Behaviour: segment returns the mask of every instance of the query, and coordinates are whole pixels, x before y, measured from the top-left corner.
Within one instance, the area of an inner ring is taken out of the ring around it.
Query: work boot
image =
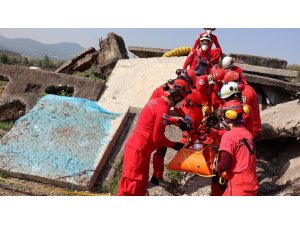
[[[162,178],[158,178],[154,176],[153,175],[150,181],[152,184],[156,186],[161,185],[159,184],[164,181],[163,180]]]

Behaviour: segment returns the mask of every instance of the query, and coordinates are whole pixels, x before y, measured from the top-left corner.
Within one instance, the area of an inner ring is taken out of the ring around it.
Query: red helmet
[[[169,80],[168,83],[166,83],[164,88],[165,92],[164,96],[168,97],[171,96],[175,104],[183,100],[190,92],[189,86],[187,84],[184,80],[180,79],[177,79],[173,80]]]
[[[231,70],[229,71],[225,74],[224,79],[223,79],[225,83],[227,83],[231,81],[236,82],[240,80],[240,77],[238,72]]]
[[[222,69],[219,65],[215,64],[212,68],[211,70],[211,74],[213,78],[214,81],[217,82],[215,81],[219,81],[223,80],[224,76],[226,72],[226,70]]]
[[[235,100],[231,100],[227,102],[226,102],[223,107],[222,109],[225,118],[231,120],[242,119],[243,111],[243,107],[241,103],[239,101]]]

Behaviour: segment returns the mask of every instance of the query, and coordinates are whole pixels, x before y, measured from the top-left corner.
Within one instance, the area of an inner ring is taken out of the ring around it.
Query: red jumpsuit
[[[249,105],[251,108],[253,112],[253,137],[255,138],[262,129],[261,124],[260,112],[259,110],[258,99],[256,93],[253,88],[249,85],[245,85],[245,87],[242,93],[243,102]]]
[[[203,118],[202,107],[202,106],[206,104],[206,102],[203,97],[199,91],[194,89],[191,94],[188,95],[184,101],[182,106],[180,109],[175,111],[181,116],[184,117],[185,115],[189,117],[191,119],[192,127],[189,134],[192,138],[193,135],[197,130],[201,123]],[[181,141],[183,143],[185,143],[187,136],[188,138],[188,134],[187,132],[183,132],[183,137]]]
[[[182,68],[186,70],[189,65],[189,69],[199,76],[202,75],[209,74],[211,66],[210,63],[214,64],[218,63],[219,59],[219,58],[221,55],[221,50],[218,48],[214,49],[214,52],[207,50],[204,52],[199,48],[195,49],[193,49],[189,55],[187,57],[185,62]],[[203,65],[200,70],[199,68],[196,72],[195,69],[197,69],[200,62]]]
[[[232,163],[229,169],[226,170],[228,177],[227,187],[223,195],[226,196],[254,196],[257,194],[258,186],[258,181],[256,171],[256,154],[255,149],[253,143],[253,137],[249,131],[245,127],[241,125],[242,126],[234,126],[231,130],[224,133],[221,140],[219,151],[225,151],[229,153],[232,157]]]
[[[156,150],[153,156],[153,176],[159,179],[161,179],[163,178],[164,166],[164,157],[168,148],[164,147]],[[164,94],[163,85],[162,85],[155,89],[150,98],[150,99],[162,97],[161,96]]]
[[[203,102],[205,101],[207,102],[209,106],[213,106],[213,109],[216,110],[219,106],[219,105],[223,103],[223,99],[220,98],[218,94],[218,93],[221,89],[223,84],[222,82],[217,82],[212,86],[209,85],[208,80],[208,75],[205,75],[198,77],[195,84],[196,88],[201,94],[203,97]]]
[[[164,114],[169,114],[169,108],[167,102],[165,102],[163,98],[153,98],[147,103],[141,112],[136,127],[126,142],[124,152],[123,169],[119,185],[118,195],[128,195],[141,196],[145,195],[149,177],[149,166],[151,153],[157,149],[165,146],[173,148],[175,143],[167,139],[164,134],[166,125],[166,121],[163,117]]]
[[[163,95],[165,91],[163,89],[163,85],[162,85],[158,87],[153,91],[153,92],[149,100],[155,98],[159,98]]]

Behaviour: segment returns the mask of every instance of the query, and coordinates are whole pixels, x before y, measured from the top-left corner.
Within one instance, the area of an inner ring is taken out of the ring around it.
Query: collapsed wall
[[[111,73],[114,67],[119,59],[129,59],[126,48],[125,43],[122,37],[112,32],[108,33],[108,34],[106,39],[102,40],[102,37],[99,41],[99,50],[94,49],[96,48],[91,47],[81,52],[65,63],[59,68],[54,72],[61,73],[73,74],[76,72],[84,72],[90,69],[95,64],[95,71],[93,71],[93,75],[99,78],[106,79]]]
[[[93,80],[86,78],[73,76],[69,76],[65,74],[61,74],[40,70],[33,70],[23,67],[12,66],[0,64],[0,75],[7,78],[8,82],[0,96],[0,105],[4,105],[17,100],[26,106],[26,111],[32,108],[41,97],[46,94],[58,94],[61,92],[69,96],[86,98],[92,100],[97,100],[102,92],[104,86],[104,82],[100,80]]]

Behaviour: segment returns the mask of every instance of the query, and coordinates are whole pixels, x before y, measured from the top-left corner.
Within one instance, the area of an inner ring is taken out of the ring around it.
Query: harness
[[[197,66],[194,68],[194,72],[196,75],[197,76],[203,75],[207,74],[207,70],[209,66],[208,61],[210,62],[210,54],[209,52],[207,58],[202,58],[200,55],[200,53],[198,49],[197,48],[198,58],[199,58]]]

